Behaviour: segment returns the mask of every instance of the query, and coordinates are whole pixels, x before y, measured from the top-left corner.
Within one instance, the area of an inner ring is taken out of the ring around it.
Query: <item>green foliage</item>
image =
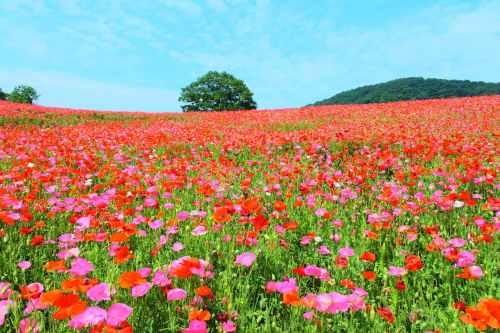
[[[16,103],[31,104],[39,98],[39,96],[35,89],[32,87],[24,85],[19,85],[21,86],[16,86],[13,91],[9,94],[8,99],[10,101]]]
[[[405,100],[413,100],[439,98],[490,95],[500,94],[500,83],[473,82],[466,80],[425,79],[416,77],[417,78],[404,78],[373,85],[364,86],[351,90],[340,93],[330,98],[315,103],[312,105],[349,104],[355,104],[378,103]]]
[[[6,100],[8,96],[5,92],[4,93],[0,87],[0,100]]]
[[[186,87],[182,89],[179,101],[185,103],[182,107],[184,112],[195,111],[223,111],[255,109],[257,107],[256,103],[253,99],[253,94],[242,80],[237,79],[232,75],[226,72],[222,72],[210,71]]]

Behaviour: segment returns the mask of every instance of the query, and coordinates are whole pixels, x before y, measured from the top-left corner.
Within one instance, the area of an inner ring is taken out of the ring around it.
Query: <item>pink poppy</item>
[[[37,333],[41,332],[40,326],[36,320],[32,318],[25,318],[20,321],[19,326],[19,333]]]
[[[171,280],[168,277],[166,273],[161,270],[159,270],[154,273],[153,280],[152,279],[153,284],[162,287],[164,287],[171,284]]]
[[[9,298],[12,293],[12,290],[10,286],[10,283],[4,282],[0,282],[0,300]]]
[[[133,287],[131,291],[132,296],[136,298],[139,297],[141,297],[148,293],[152,286],[152,284],[148,282],[146,282]]]
[[[90,288],[87,292],[87,297],[93,301],[98,302],[103,301],[107,301],[111,300],[111,294],[109,285],[105,283],[100,283]]]
[[[307,313],[306,311],[303,315],[304,319],[311,320],[314,318],[314,313],[309,311]]]
[[[4,324],[5,318],[9,311],[10,306],[14,305],[13,304],[13,302],[9,300],[4,300],[0,301],[0,326],[2,326]]]
[[[99,307],[88,307],[85,311],[75,316],[68,324],[70,328],[77,329],[81,329],[85,327],[94,326],[99,324],[105,321],[107,317],[107,311]]]
[[[94,266],[88,261],[82,258],[75,258],[77,259],[73,260],[72,265],[69,271],[74,275],[80,276],[84,276],[88,274],[90,272],[94,270]]]
[[[177,218],[181,221],[183,221],[189,218],[190,216],[189,212],[185,211],[181,211],[177,214]]]
[[[172,246],[172,250],[175,252],[179,252],[180,251],[184,248],[183,244],[179,242],[175,242]]]
[[[107,312],[107,316],[106,323],[111,326],[115,327],[120,325],[122,322],[126,321],[133,311],[133,309],[127,305],[125,304],[120,303],[116,303],[111,305]]]
[[[18,267],[22,270],[26,270],[30,268],[31,267],[31,263],[28,261],[21,261],[18,265]]]
[[[138,271],[138,272],[141,276],[141,277],[145,278],[149,276],[151,274],[152,270],[152,269],[148,267],[143,267],[145,268],[140,268]]]
[[[475,255],[472,253],[468,251],[463,251],[458,254],[458,259],[456,263],[457,266],[460,267],[467,267],[473,265],[476,259]]]
[[[223,323],[222,328],[224,332],[235,332],[236,330],[237,329],[235,323],[230,320],[228,320]]]
[[[481,267],[474,265],[469,267],[469,272],[472,277],[476,279],[480,279],[483,275],[483,273]]]
[[[252,252],[245,252],[237,256],[235,262],[236,265],[242,265],[246,267],[250,267],[256,259],[256,255]]]
[[[167,296],[167,300],[169,301],[182,300],[186,298],[187,296],[187,292],[184,290],[179,288],[175,288],[168,291]]]
[[[149,227],[155,230],[161,228],[163,226],[163,222],[160,220],[155,220],[149,223]]]
[[[354,256],[354,250],[352,248],[348,247],[344,247],[344,248],[339,249],[339,255],[343,256],[344,257],[349,257]]]
[[[194,236],[198,236],[205,235],[207,232],[208,231],[206,227],[202,225],[199,225],[192,230],[191,234]]]
[[[330,251],[328,247],[324,245],[320,246],[320,247],[318,251],[321,255],[326,255],[330,254]]]
[[[182,329],[182,333],[208,333],[207,325],[204,321],[196,320],[191,320],[189,323],[189,327],[184,329]]]
[[[77,219],[76,223],[80,228],[81,229],[86,229],[90,227],[91,220],[90,217],[82,217],[78,219]]]
[[[407,274],[407,270],[403,267],[389,266],[388,275],[395,276],[399,277],[404,275]]]

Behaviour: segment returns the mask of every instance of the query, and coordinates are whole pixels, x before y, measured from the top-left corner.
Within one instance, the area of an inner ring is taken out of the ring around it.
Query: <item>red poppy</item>
[[[356,285],[352,280],[348,279],[342,279],[340,282],[340,284],[346,288],[351,289],[357,288],[356,287]]]
[[[404,281],[402,280],[404,279],[398,278],[396,281],[395,285],[396,287],[399,291],[403,291],[406,290],[407,287]]]
[[[286,205],[283,201],[275,201],[274,205],[273,206],[275,210],[280,212],[286,210],[287,206]]]
[[[364,278],[369,281],[374,281],[376,278],[377,277],[375,272],[371,271],[365,271],[362,273]]]
[[[380,307],[377,309],[377,313],[385,320],[389,323],[391,324],[395,322],[395,318],[392,312],[389,308],[385,307]]]
[[[349,264],[348,258],[343,256],[340,256],[340,255],[336,257],[335,262],[337,267],[342,268],[347,268]]]
[[[43,243],[44,239],[45,238],[41,235],[38,235],[34,236],[31,240],[31,245],[33,246],[37,246]]]
[[[408,271],[412,271],[414,272],[423,268],[423,264],[419,256],[415,255],[409,255],[405,257],[405,266]]]
[[[376,255],[372,252],[366,251],[368,252],[364,252],[360,257],[361,260],[368,262],[372,262],[372,263],[376,261]]]

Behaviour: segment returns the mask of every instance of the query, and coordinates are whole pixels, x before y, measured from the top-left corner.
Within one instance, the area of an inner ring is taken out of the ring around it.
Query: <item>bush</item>
[[[178,100],[185,103],[182,107],[183,112],[196,111],[206,111],[241,110],[254,109],[257,107],[256,103],[253,99],[253,94],[241,79],[239,80],[229,73],[223,72],[210,71],[186,87],[182,89],[181,95]]]
[[[35,89],[29,86],[21,85],[20,86],[16,86],[9,96],[8,95],[8,100],[12,102],[17,103],[31,104],[39,98],[39,96]]]

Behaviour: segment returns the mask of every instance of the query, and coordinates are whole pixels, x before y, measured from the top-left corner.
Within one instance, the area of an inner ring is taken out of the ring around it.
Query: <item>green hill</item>
[[[427,99],[437,98],[493,95],[500,94],[500,83],[473,82],[466,80],[462,80],[426,79],[418,77],[398,79],[378,84],[365,86],[339,93],[330,98],[313,103],[312,105],[347,104],[359,104],[389,102],[393,101]]]

